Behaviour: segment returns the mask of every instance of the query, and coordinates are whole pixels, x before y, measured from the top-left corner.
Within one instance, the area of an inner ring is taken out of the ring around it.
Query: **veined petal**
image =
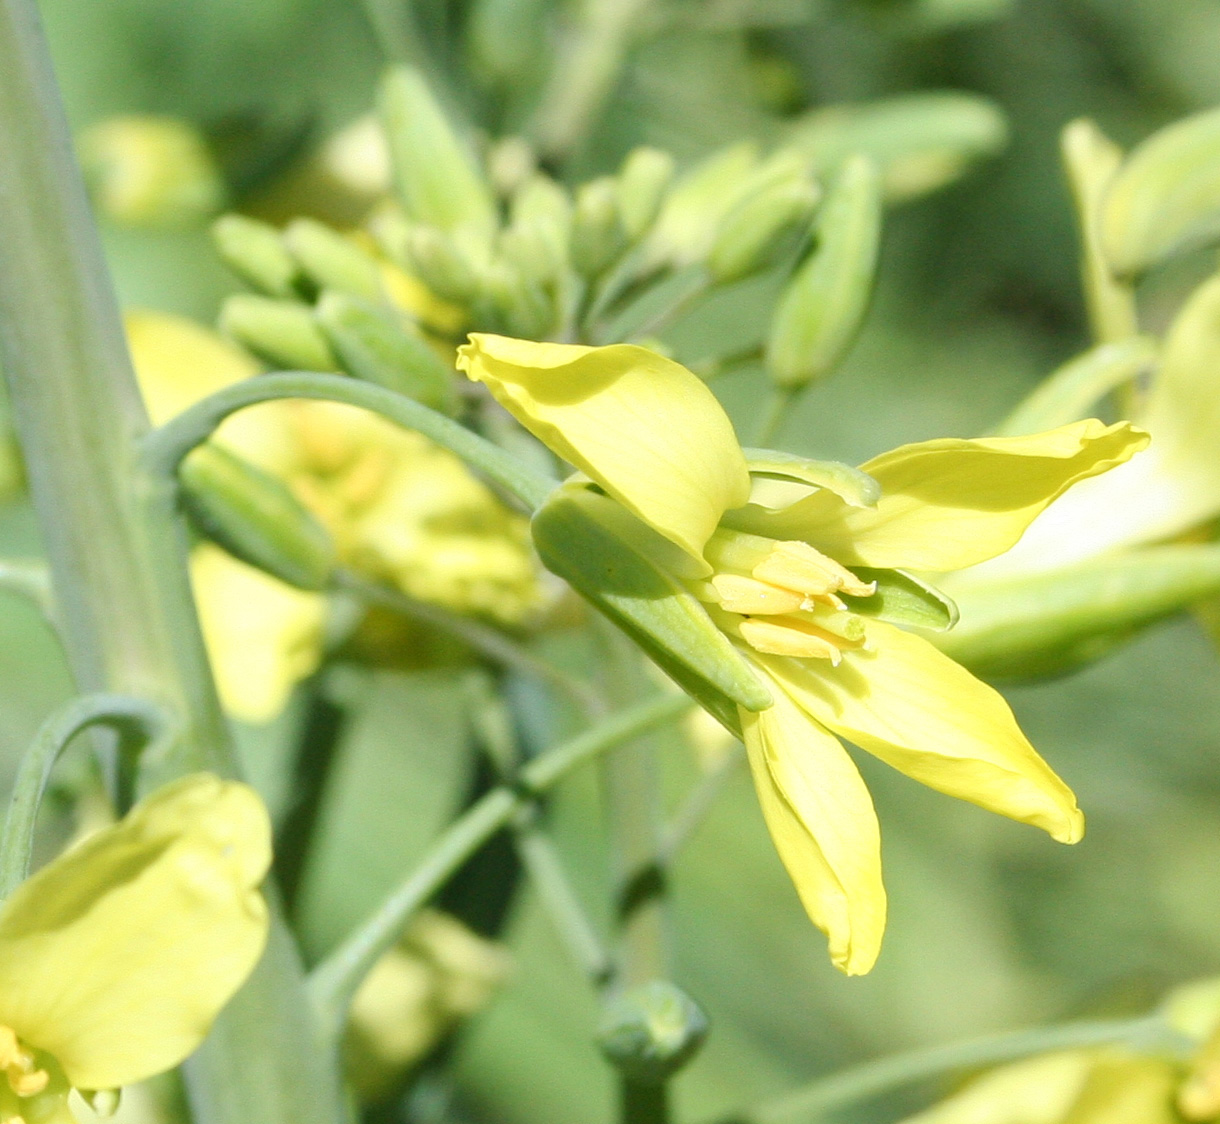
[[[1083,835],[1083,817],[1070,790],[1028,743],[1003,697],[923,639],[877,620],[865,622],[869,648],[844,652],[839,668],[812,668],[796,661],[762,657],[758,660],[808,714],[834,732],[932,788],[1025,823],[1041,827],[1061,842],[1074,843]]]
[[[458,352],[457,366],[473,380],[484,382],[497,400],[550,449],[582,471],[646,523],[691,555],[695,577],[710,572],[700,555],[725,510],[747,503],[751,479],[727,414],[699,378],[675,362],[646,349],[627,345],[595,348],[518,340],[476,333]]]
[[[882,882],[879,827],[870,796],[854,763],[838,740],[800,710],[782,691],[776,690],[774,707],[759,712],[739,711],[753,777],[768,829],[812,922],[827,935],[832,963],[851,976],[868,972],[877,958],[885,925],[886,897]]]
[[[852,508],[823,490],[775,514],[751,509],[731,517],[734,527],[778,538],[802,538],[844,564],[943,572],[979,563],[1011,548],[1034,518],[1074,483],[1119,465],[1148,444],[1148,435],[1125,421],[1109,427],[1091,419],[1035,435],[1007,438],[943,439],[903,446],[869,461],[861,468],[881,484],[882,496],[875,508]]]
[[[0,912],[0,1024],[9,1026],[30,1046],[53,1054],[74,1087],[90,1089],[112,1088],[138,1081],[178,1064],[199,1045],[216,1015],[249,974],[262,951],[268,927],[267,908],[257,888],[270,863],[270,824],[262,802],[250,787],[199,773],[158,790],[117,824],[96,834],[22,883]]]

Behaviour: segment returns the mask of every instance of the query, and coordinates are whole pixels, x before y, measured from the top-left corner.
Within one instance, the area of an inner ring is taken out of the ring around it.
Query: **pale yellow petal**
[[[1071,791],[1030,745],[1002,697],[923,639],[878,621],[867,621],[868,648],[845,652],[838,668],[763,657],[759,660],[809,714],[829,729],[932,788],[1025,823],[1041,827],[1061,842],[1077,842],[1083,834],[1083,818]]]
[[[158,312],[135,311],[127,313],[124,319],[129,346],[140,389],[153,424],[160,425],[211,393],[257,374],[260,368],[256,361],[218,334],[187,318]]]
[[[837,740],[798,708],[782,691],[775,691],[775,706],[757,713],[739,710],[754,781],[768,829],[810,918],[828,936],[830,956],[836,966],[851,976],[868,972],[877,958],[885,925],[886,897],[882,882],[879,827],[869,793],[853,762]]]
[[[860,466],[882,486],[882,496],[875,508],[853,508],[824,490],[775,514],[751,509],[747,519],[734,517],[734,523],[753,533],[806,540],[844,564],[946,572],[978,563],[1010,549],[1037,515],[1073,484],[1123,463],[1147,444],[1147,434],[1125,422],[1110,427],[1091,419],[1040,434],[1010,438],[942,439],[900,447]]]
[[[457,364],[472,380],[484,382],[500,403],[554,452],[585,473],[651,527],[682,548],[692,559],[692,577],[709,573],[701,552],[725,510],[745,504],[751,491],[748,470],[729,419],[711,392],[697,377],[677,363],[644,348],[625,345],[597,348],[530,342],[476,333],[459,352]]]
[[[267,908],[257,888],[270,862],[270,823],[261,799],[247,786],[200,773],[166,786],[141,803],[121,822],[94,835],[23,883],[0,911],[0,1024],[11,1026],[28,1045],[52,1053],[76,1088],[105,1089],[135,1082],[176,1065],[198,1046],[216,1015],[249,974],[262,951],[267,931]]]

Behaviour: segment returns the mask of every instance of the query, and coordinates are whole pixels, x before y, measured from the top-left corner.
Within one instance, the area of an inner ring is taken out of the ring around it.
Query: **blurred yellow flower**
[[[335,541],[341,562],[364,575],[392,583],[408,595],[463,613],[484,614],[505,623],[518,623],[538,601],[539,589],[525,520],[504,507],[455,457],[423,438],[359,409],[329,402],[278,401],[259,405],[228,419],[213,438],[219,445],[282,480],[322,523]],[[226,707],[243,720],[266,721],[281,710],[294,683],[314,670],[320,660],[325,601],[322,595],[295,590],[211,548],[195,553],[193,573],[201,616]],[[256,362],[211,331],[180,317],[144,312],[127,316],[128,334],[139,382],[154,423],[163,422],[209,393],[258,373]]]
[[[1033,750],[1002,698],[921,638],[886,623],[888,590],[900,570],[952,571],[1010,549],[1033,519],[1071,484],[1120,464],[1146,443],[1146,435],[1125,423],[1109,427],[1092,420],[1028,438],[928,441],[896,449],[863,465],[864,476],[842,466],[785,482],[755,480],[727,417],[705,384],[680,365],[639,347],[587,348],[475,335],[459,353],[458,367],[487,387],[518,420],[616,502],[615,528],[681,578],[769,689],[772,705],[737,711],[768,828],[813,922],[828,935],[833,963],[851,975],[869,971],[879,951],[885,919],[878,826],[869,793],[839,739],[850,741],[930,787],[1046,830],[1063,843],[1080,839],[1084,823],[1071,791]],[[775,476],[775,461],[755,464],[759,475]]]
[[[92,836],[21,884],[0,910],[0,1121],[75,1124],[67,1099],[71,1088],[88,1092],[116,1089],[176,1066],[200,1044],[217,1014],[253,969],[267,937],[267,910],[258,888],[270,863],[270,824],[263,804],[249,787],[200,773],[164,787],[136,806],[122,821]]]

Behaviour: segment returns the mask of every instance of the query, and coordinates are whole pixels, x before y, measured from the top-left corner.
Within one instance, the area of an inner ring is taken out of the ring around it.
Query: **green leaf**
[[[953,600],[931,585],[902,570],[853,567],[853,572],[862,580],[876,582],[876,592],[871,596],[843,596],[851,611],[862,616],[873,617],[896,624],[941,632],[951,628],[958,622],[958,610]]]
[[[881,496],[881,488],[877,481],[859,469],[841,462],[813,460],[778,450],[744,448],[748,468],[752,476],[807,484],[831,491],[853,507],[874,507]]]
[[[772,705],[768,691],[725,636],[716,628],[697,599],[673,576],[648,556],[644,537],[652,533],[613,501],[581,484],[563,486],[536,512],[531,529],[542,561],[625,632],[690,695],[732,731],[739,732],[737,705],[756,712]]]

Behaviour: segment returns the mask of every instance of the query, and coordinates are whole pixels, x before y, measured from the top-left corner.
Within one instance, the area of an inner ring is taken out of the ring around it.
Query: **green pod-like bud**
[[[381,292],[378,264],[374,258],[348,238],[324,224],[313,219],[301,218],[293,221],[285,228],[283,236],[285,246],[303,271],[319,289],[329,289],[373,300],[379,299]]]
[[[1165,127],[1136,147],[1111,181],[1101,208],[1100,233],[1102,248],[1111,267],[1120,275],[1133,277],[1177,253],[1215,241],[1220,235],[1220,109],[1211,109]]]
[[[809,221],[820,194],[818,186],[811,180],[801,175],[772,181],[739,202],[723,219],[718,230],[707,262],[710,273],[717,282],[730,283],[768,265],[771,256],[784,237]]]
[[[612,177],[601,177],[581,185],[577,192],[572,222],[570,253],[572,265],[578,273],[587,278],[594,278],[600,275],[621,256],[628,246],[628,238],[619,213],[617,185]]]
[[[532,524],[533,538],[542,562],[631,637],[660,668],[736,735],[741,734],[737,706],[753,711],[765,709],[773,702],[767,688],[714,623],[696,598],[669,572],[653,560],[649,538],[660,538],[614,501],[582,484],[572,483],[560,487],[535,514]]]
[[[773,319],[766,354],[767,370],[778,385],[794,389],[830,373],[839,364],[859,331],[871,297],[879,247],[882,217],[881,185],[876,166],[868,157],[858,156],[847,160],[831,187],[815,221],[815,249],[787,285]]]
[[[406,265],[430,290],[443,299],[461,303],[468,302],[477,290],[478,280],[472,267],[452,240],[440,228],[424,225],[414,225],[405,231],[401,244]]]
[[[520,338],[537,339],[549,335],[555,324],[557,312],[554,300],[536,279],[528,276],[515,262],[502,258],[492,263],[482,278],[482,298],[493,306],[495,316],[501,321],[507,333]]]
[[[202,532],[239,559],[261,569],[291,585],[308,590],[323,590],[329,583],[336,561],[335,547],[328,533],[282,482],[214,443],[206,443],[193,450],[178,469],[183,503],[192,520]]]
[[[286,247],[279,232],[272,225],[235,213],[220,216],[211,227],[213,241],[221,258],[230,269],[248,284],[268,296],[290,299],[307,291],[306,281],[297,262]]]
[[[408,319],[390,309],[346,294],[328,292],[323,295],[315,310],[315,317],[333,351],[350,375],[403,394],[441,412],[453,414],[457,403],[454,373]]]
[[[929,637],[949,655],[984,678],[1029,679],[1060,674],[1093,661],[1130,639],[1141,628],[1220,592],[1220,545],[1157,546],[1127,551],[1040,573],[986,579],[965,574],[944,583],[960,609],[960,619],[953,631]]]
[[[692,1059],[706,1038],[709,1027],[707,1016],[699,1005],[684,991],[668,981],[654,980],[613,996],[607,1003],[598,1030],[598,1042],[604,1055],[630,1083],[658,1086],[668,1080]]]
[[[493,195],[474,160],[449,123],[420,72],[410,67],[395,67],[387,73],[380,87],[379,109],[389,146],[395,184],[401,202],[411,218],[449,232],[466,229],[489,242],[497,224]]]
[[[628,238],[633,242],[638,241],[652,226],[660,212],[673,177],[675,168],[673,157],[659,149],[643,146],[629,153],[618,173],[618,197],[621,222]]]
[[[339,364],[308,307],[300,303],[243,294],[228,297],[220,309],[219,324],[221,331],[273,368],[296,370],[331,371],[338,369]]]

